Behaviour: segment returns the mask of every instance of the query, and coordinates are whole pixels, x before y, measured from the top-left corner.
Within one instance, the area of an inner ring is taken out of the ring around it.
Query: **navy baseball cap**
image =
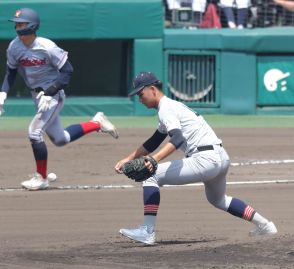
[[[152,72],[140,72],[138,75],[137,74],[133,80],[133,84],[134,90],[132,91],[128,94],[129,97],[134,95],[141,91],[144,87],[151,85],[160,81],[159,80]]]

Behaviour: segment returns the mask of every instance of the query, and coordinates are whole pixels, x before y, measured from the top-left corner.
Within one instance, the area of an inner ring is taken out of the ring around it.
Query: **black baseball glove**
[[[122,170],[125,175],[130,178],[136,181],[137,182],[141,182],[147,179],[153,175],[154,175],[157,169],[158,164],[156,160],[153,157],[149,156],[142,156],[140,157],[135,159],[128,162],[123,165]],[[149,161],[152,165],[152,169],[150,171],[145,164]]]

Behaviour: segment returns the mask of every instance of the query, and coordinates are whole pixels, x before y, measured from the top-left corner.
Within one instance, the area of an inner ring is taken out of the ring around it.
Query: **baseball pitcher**
[[[151,245],[155,243],[155,224],[160,202],[160,186],[167,185],[179,185],[192,183],[203,182],[207,199],[212,205],[235,216],[251,222],[257,226],[251,231],[249,235],[269,235],[278,233],[274,223],[268,220],[255,211],[251,206],[239,199],[226,195],[226,178],[230,162],[229,157],[220,140],[202,116],[192,110],[182,103],[171,99],[163,94],[161,81],[151,72],[141,72],[134,79],[134,89],[129,96],[137,95],[142,103],[148,108],[157,110],[159,119],[158,127],[152,136],[134,151],[115,165],[115,170],[119,173],[124,173],[133,180],[143,183],[144,219],[144,224],[134,229],[120,229],[121,234],[136,241]],[[185,157],[182,159],[158,163],[178,149],[184,152]],[[156,152],[150,156],[167,137],[169,137],[169,141]]]

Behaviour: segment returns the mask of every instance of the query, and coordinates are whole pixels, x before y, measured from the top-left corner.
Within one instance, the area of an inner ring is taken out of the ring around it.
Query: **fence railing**
[[[219,66],[218,68],[219,59],[217,53],[210,52],[184,51],[186,52],[169,50],[166,52],[167,70],[167,75],[166,75],[168,94],[172,99],[179,100],[188,103],[192,106],[213,107],[217,107],[218,105],[217,86],[219,85],[218,80],[218,74]]]

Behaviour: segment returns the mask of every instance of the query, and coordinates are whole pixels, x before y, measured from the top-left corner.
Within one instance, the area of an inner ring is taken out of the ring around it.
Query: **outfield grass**
[[[204,115],[205,118],[212,127],[217,128],[230,128],[234,127],[241,128],[290,128],[294,127],[294,116],[249,116],[218,115]],[[157,116],[149,116],[147,117],[109,117],[112,122],[119,128],[156,128],[157,124]],[[26,130],[32,118],[30,117],[8,117],[2,116],[0,119],[0,130]],[[61,118],[63,126],[67,126],[70,124],[77,123],[82,121],[86,121],[89,119],[86,117],[63,117]]]

